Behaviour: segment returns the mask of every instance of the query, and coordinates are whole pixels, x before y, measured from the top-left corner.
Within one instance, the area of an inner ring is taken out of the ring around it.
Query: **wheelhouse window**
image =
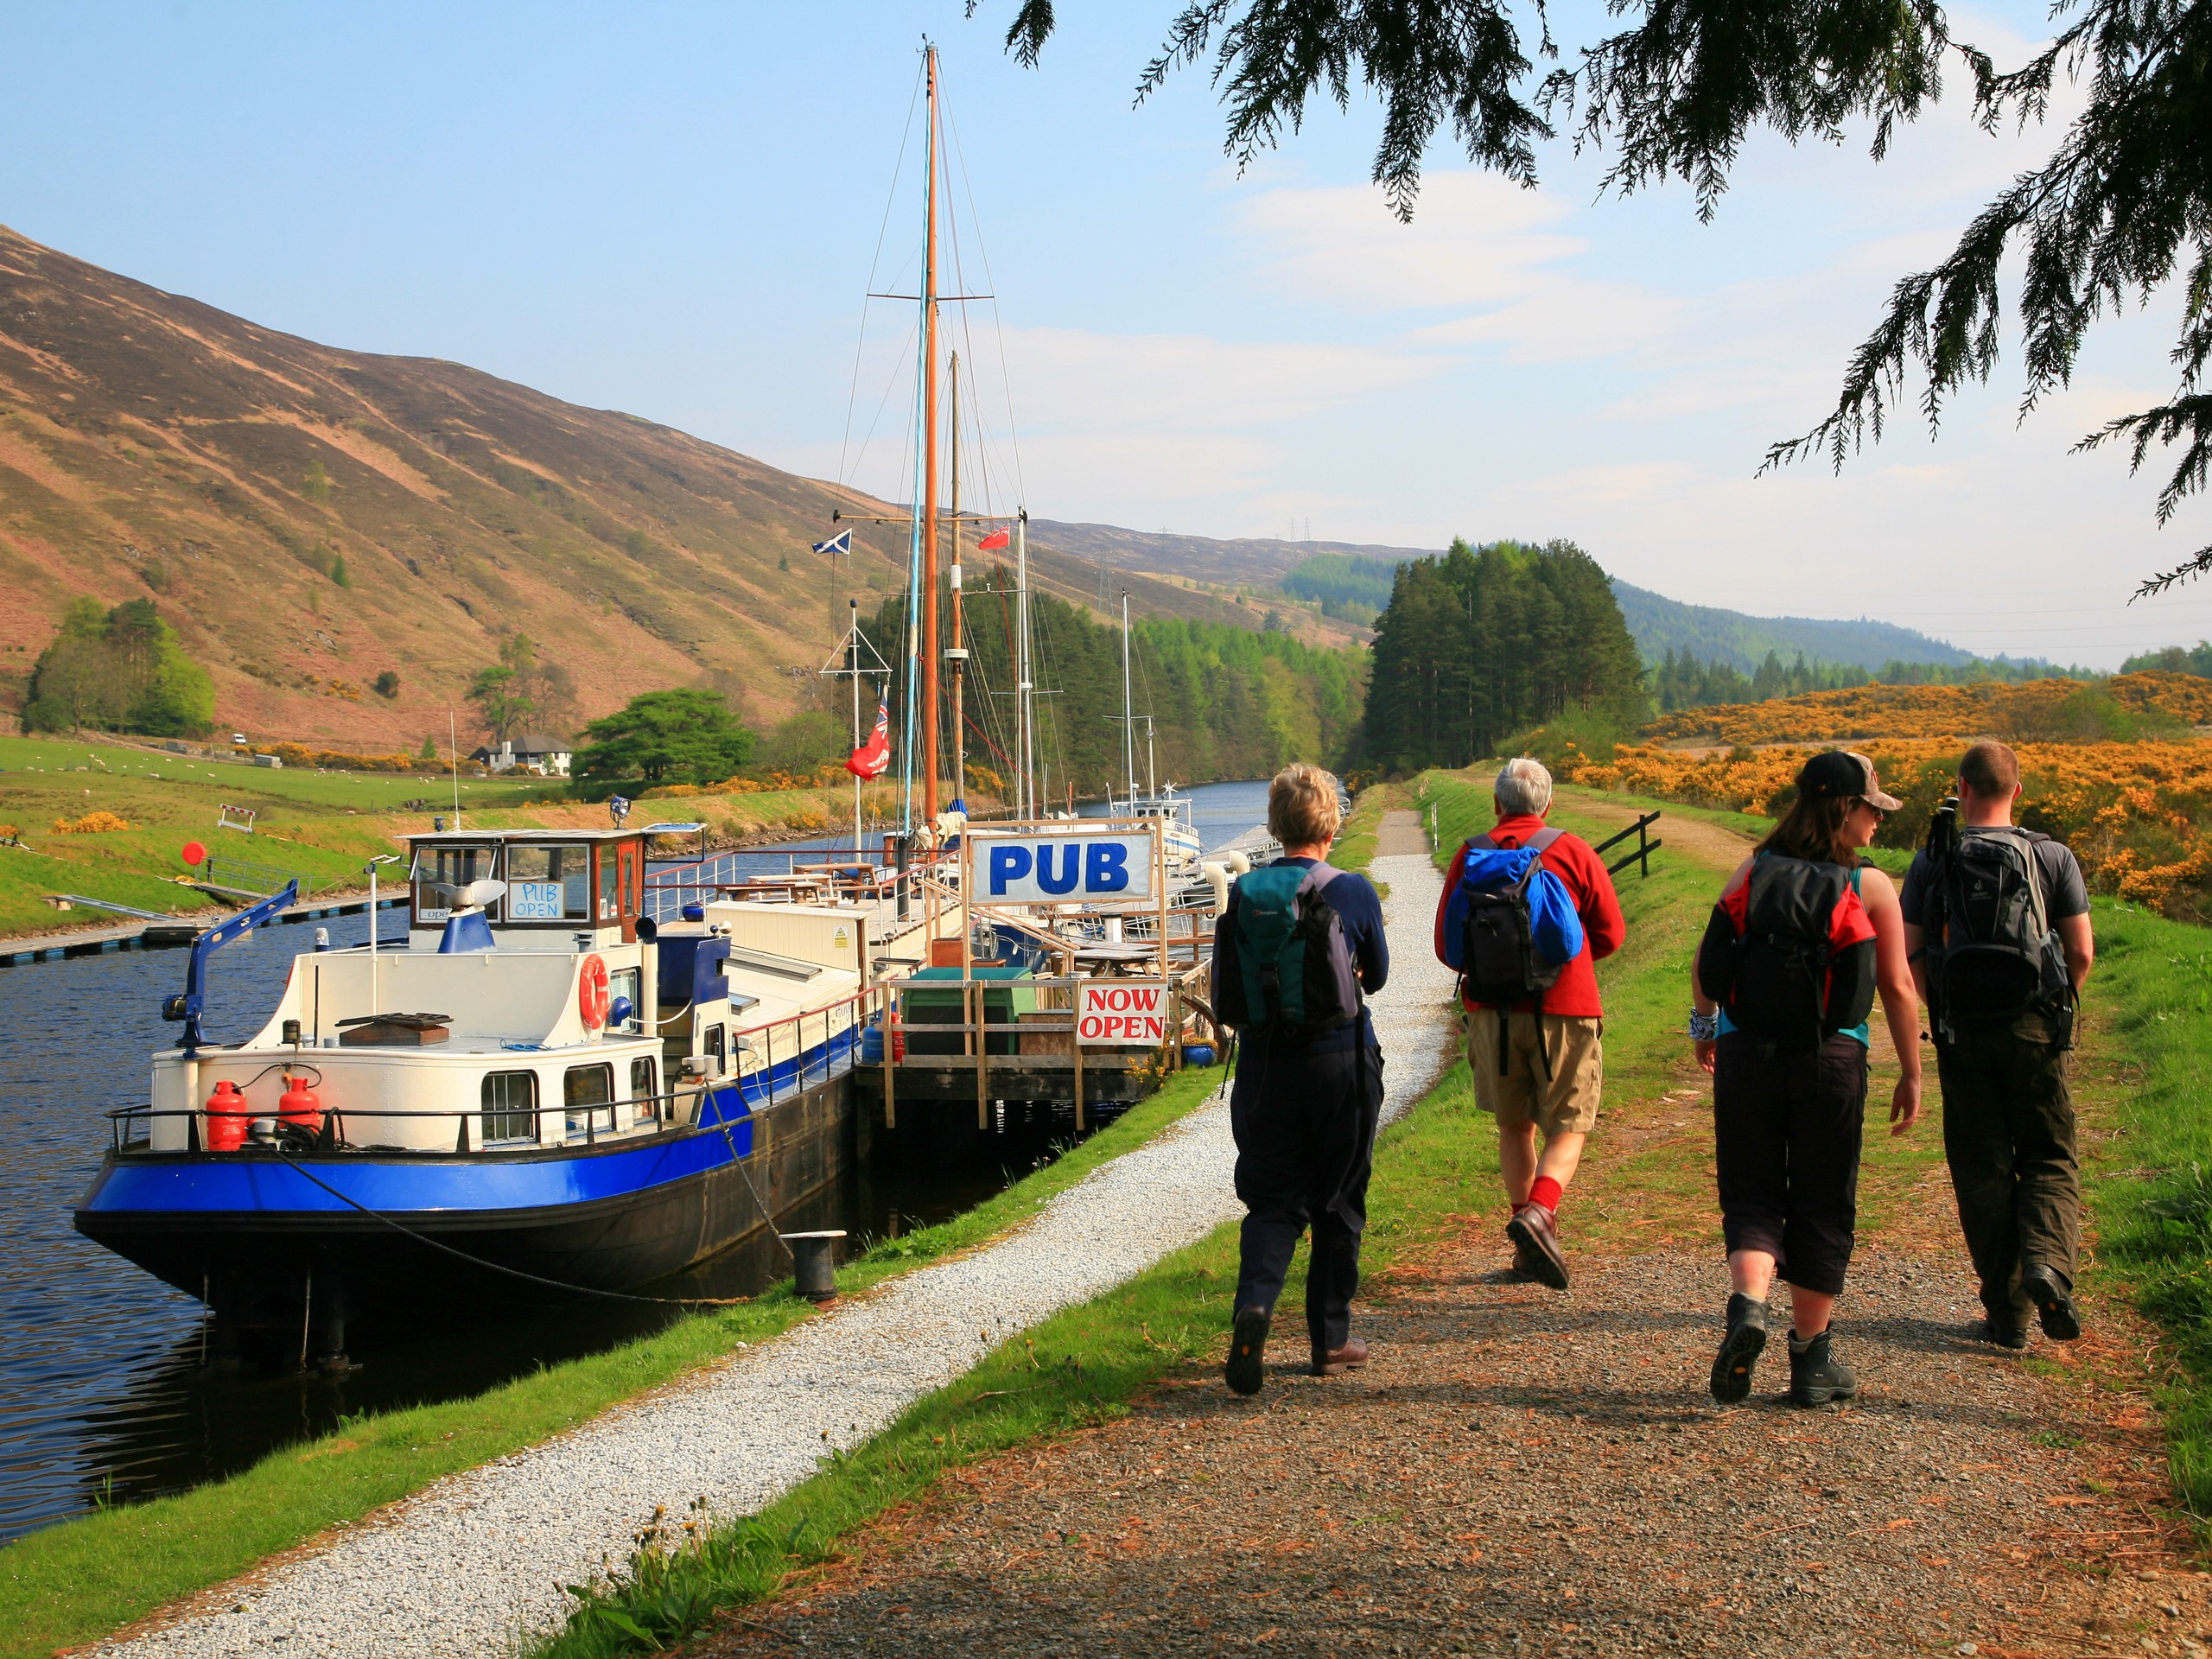
[[[633,1105],[633,1122],[644,1122],[656,1121],[658,1111],[656,1063],[652,1057],[641,1057],[630,1061],[630,1091]]]
[[[533,1071],[491,1072],[482,1079],[480,1139],[485,1145],[535,1143],[537,1140],[537,1078]]]
[[[726,1074],[726,1027],[720,1024],[708,1026],[704,1033],[702,1046],[707,1063],[708,1075],[716,1077]]]
[[[507,849],[505,916],[509,923],[588,921],[591,919],[589,849],[585,845],[512,845]]]
[[[415,922],[443,922],[451,915],[454,892],[475,880],[497,877],[498,848],[487,845],[433,844],[418,847],[410,874],[412,887],[412,916]],[[497,904],[486,907],[487,914],[498,910]]]
[[[568,1067],[563,1084],[567,1131],[571,1135],[613,1132],[615,1126],[613,1065],[607,1063]]]

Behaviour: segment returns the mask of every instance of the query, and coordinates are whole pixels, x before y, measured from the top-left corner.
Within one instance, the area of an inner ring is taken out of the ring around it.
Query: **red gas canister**
[[[235,1084],[227,1079],[219,1081],[206,1103],[207,1120],[206,1145],[210,1151],[236,1151],[245,1144],[252,1110]]]
[[[286,1074],[287,1088],[279,1103],[279,1119],[283,1122],[302,1126],[312,1131],[321,1131],[323,1116],[319,1097],[304,1077],[297,1077]]]

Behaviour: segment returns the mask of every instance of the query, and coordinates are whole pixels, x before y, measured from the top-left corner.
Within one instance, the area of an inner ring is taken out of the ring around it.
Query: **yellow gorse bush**
[[[57,833],[74,835],[94,834],[130,830],[134,827],[129,821],[105,810],[92,811],[73,821],[58,818],[53,821],[53,829]]]
[[[1645,737],[1659,741],[1697,741],[1727,744],[1816,743],[1873,739],[1998,737],[2015,741],[2057,741],[2099,736],[2096,716],[2106,702],[2123,716],[2169,728],[2212,723],[2212,679],[2158,671],[2120,676],[2098,685],[2071,679],[1932,686],[1872,684],[1761,702],[1705,707],[1669,714],[1644,729]]]
[[[2023,743],[2016,746],[2023,773],[2022,823],[2065,841],[2075,851],[2094,888],[2177,915],[2202,916],[2212,907],[2212,745],[2186,741],[2094,743]],[[1787,803],[1803,759],[1825,743],[1701,753],[1654,745],[1621,747],[1609,762],[1570,754],[1557,770],[1565,780],[1770,817]],[[1895,845],[1916,844],[1934,805],[1948,789],[1963,746],[1958,739],[1897,738],[1859,732],[1836,734],[1874,760],[1885,789],[1904,798],[1907,808],[1886,823],[1881,840]]]

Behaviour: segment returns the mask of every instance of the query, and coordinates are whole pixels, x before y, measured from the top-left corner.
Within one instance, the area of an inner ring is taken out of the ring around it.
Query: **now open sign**
[[[1036,903],[1149,899],[1153,895],[1154,839],[1149,835],[1084,836],[1001,836],[971,831],[980,899],[984,902]]]
[[[1110,980],[1084,982],[1079,986],[1076,1039],[1087,1046],[1132,1046],[1151,1047],[1163,1046],[1168,1040],[1169,999],[1165,983]]]

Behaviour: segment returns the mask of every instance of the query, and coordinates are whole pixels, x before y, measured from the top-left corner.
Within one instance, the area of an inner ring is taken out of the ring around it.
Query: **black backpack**
[[[1453,901],[1459,911],[1458,962],[1446,961],[1460,969],[1463,993],[1477,1001],[1500,1007],[1537,998],[1557,982],[1567,963],[1548,963],[1536,947],[1529,887],[1544,868],[1541,855],[1565,831],[1546,828],[1522,845],[1535,855],[1516,881],[1492,887],[1461,887]],[[1468,842],[1469,852],[1495,850],[1497,842],[1486,835]]]
[[[1871,937],[1836,951],[1833,944],[1838,907],[1858,903],[1848,868],[1770,854],[1757,857],[1740,899],[1740,918],[1727,899],[1715,906],[1697,957],[1700,984],[1706,993],[1726,1007],[1734,1027],[1774,1047],[1808,1048],[1866,1020],[1875,990],[1875,948]]]
[[[1930,999],[1943,1020],[2006,1020],[2031,1012],[2058,1016],[2071,1007],[2071,986],[2063,947],[2050,921],[2036,844],[2050,838],[2014,826],[1962,831],[1934,861],[1927,926]]]

